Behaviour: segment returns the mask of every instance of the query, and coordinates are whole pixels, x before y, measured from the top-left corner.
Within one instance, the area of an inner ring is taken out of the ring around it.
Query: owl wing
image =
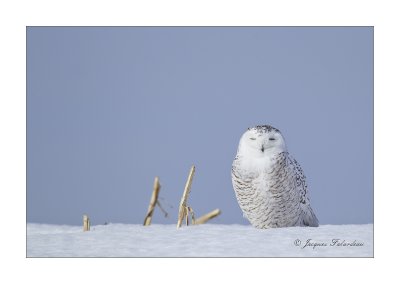
[[[300,220],[303,222],[299,225],[317,227],[319,222],[311,207],[310,202],[307,184],[306,182],[306,178],[302,169],[300,165],[292,156],[287,153],[287,159],[289,166],[292,170],[295,181],[296,191],[299,195],[300,206],[302,217]]]
[[[247,176],[243,176],[239,170],[240,164],[238,157],[236,157],[232,165],[231,174],[232,178],[232,182],[236,197],[238,201],[240,207],[243,213],[244,218],[249,219],[245,212],[247,208],[251,207],[253,199],[252,195],[254,191],[255,186],[254,185],[254,180],[258,177],[259,173],[252,173]]]

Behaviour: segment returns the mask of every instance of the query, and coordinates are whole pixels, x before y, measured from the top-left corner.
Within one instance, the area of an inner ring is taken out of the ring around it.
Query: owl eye
[[[252,140],[256,140],[256,138],[249,138]]]
[[[277,140],[276,139],[272,137],[268,139],[270,140],[271,141]]]

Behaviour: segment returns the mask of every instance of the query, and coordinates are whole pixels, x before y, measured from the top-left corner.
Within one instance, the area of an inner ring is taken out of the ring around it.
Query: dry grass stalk
[[[90,220],[88,216],[87,215],[83,215],[83,229],[84,233],[86,231],[90,231]]]
[[[194,226],[195,222],[194,212],[193,209],[191,207],[186,207],[186,225],[189,226],[189,213],[191,216],[192,223]]]
[[[147,213],[144,222],[144,226],[147,226],[151,224],[151,221],[154,210],[155,207],[158,202],[158,197],[161,186],[159,182],[159,178],[157,177],[155,177],[152,195],[151,198]]]
[[[158,205],[158,206],[162,212],[163,212],[165,217],[168,217],[168,212],[164,209],[159,201],[157,201],[156,205]]]
[[[221,210],[220,209],[216,209],[202,216],[195,220],[195,223],[196,225],[205,223],[211,219],[221,214]]]
[[[186,218],[186,223],[188,226],[189,222],[188,216],[190,212],[192,216],[192,223],[194,223],[194,214],[192,208],[188,207],[187,204],[187,200],[189,195],[195,169],[195,166],[192,166],[190,170],[189,174],[184,190],[179,207],[178,220],[177,224],[177,228],[181,227],[184,218]]]

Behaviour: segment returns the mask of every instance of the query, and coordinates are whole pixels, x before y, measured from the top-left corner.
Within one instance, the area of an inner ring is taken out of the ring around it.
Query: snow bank
[[[323,225],[317,228],[296,227],[262,230],[243,225],[233,225],[207,224],[195,226],[183,227],[177,230],[175,225],[153,225],[146,227],[136,224],[115,224],[92,226],[90,232],[83,232],[82,227],[39,224],[28,223],[27,228],[27,257],[34,257],[373,257],[373,225]]]

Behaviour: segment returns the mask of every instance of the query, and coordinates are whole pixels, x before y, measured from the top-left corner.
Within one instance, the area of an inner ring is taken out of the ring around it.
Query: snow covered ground
[[[153,225],[146,227],[136,224],[115,224],[92,226],[91,232],[83,232],[82,227],[74,226],[38,224],[28,223],[27,228],[27,257],[34,257],[373,257],[373,225],[323,225],[317,228],[307,228],[297,227],[262,230],[253,228],[249,225],[233,225],[207,224],[195,226],[183,227],[177,230],[175,225]]]

